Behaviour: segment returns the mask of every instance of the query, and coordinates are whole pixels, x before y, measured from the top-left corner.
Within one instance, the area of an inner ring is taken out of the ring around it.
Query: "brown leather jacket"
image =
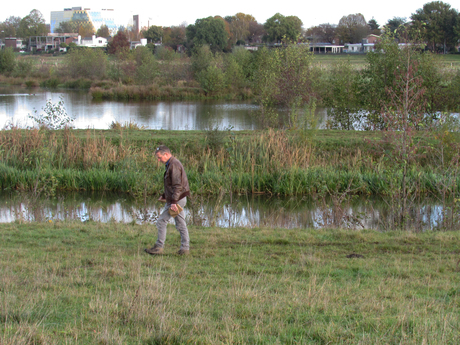
[[[162,195],[166,200],[167,203],[175,204],[181,199],[191,194],[188,181],[187,176],[183,167],[180,161],[173,156],[172,156],[169,161],[167,168],[164,174],[164,194]]]

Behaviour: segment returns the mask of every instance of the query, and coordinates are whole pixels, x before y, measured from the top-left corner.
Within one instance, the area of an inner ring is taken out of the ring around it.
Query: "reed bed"
[[[401,171],[374,153],[365,141],[350,134],[350,144],[345,143],[346,134],[340,133],[341,141],[336,138],[304,139],[299,133],[273,130],[236,133],[221,131],[217,133],[203,132],[194,132],[189,135],[171,132],[141,130],[135,126],[119,125],[108,131],[80,131],[68,129],[53,131],[38,129],[25,130],[16,128],[0,131],[0,186],[4,189],[39,190],[38,189],[119,191],[145,195],[158,193],[162,188],[163,167],[156,161],[153,152],[159,144],[169,145],[186,167],[193,193],[202,194],[237,193],[241,194],[260,193],[279,195],[297,195],[351,192],[355,194],[378,195],[389,195],[402,178]],[[409,169],[408,176],[416,195],[438,195],[442,192],[452,193],[459,190],[458,168],[443,169],[437,166],[436,159],[430,164],[426,155]]]

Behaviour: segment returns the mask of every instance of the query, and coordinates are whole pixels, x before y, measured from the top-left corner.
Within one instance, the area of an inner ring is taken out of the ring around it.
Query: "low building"
[[[29,39],[29,51],[34,49],[47,51],[52,50],[59,50],[62,43],[68,43],[72,42],[79,35],[76,33],[66,33],[62,34],[50,33],[46,36],[31,36]]]
[[[143,38],[141,39],[139,40],[141,41],[131,41],[130,44],[130,49],[134,49],[140,46],[146,46],[147,44],[147,39]]]
[[[92,35],[92,37],[87,37],[83,38],[82,39],[80,35],[78,35],[77,42],[75,42],[78,46],[91,47],[106,47],[108,42],[107,38],[101,37],[96,37],[96,35]]]
[[[344,51],[344,46],[342,45],[337,45],[329,43],[313,43],[309,45],[310,47],[310,51],[311,51],[315,53],[330,53],[334,54],[343,53]]]
[[[15,37],[5,37],[3,40],[4,47],[6,48],[21,49],[25,47],[23,40]]]

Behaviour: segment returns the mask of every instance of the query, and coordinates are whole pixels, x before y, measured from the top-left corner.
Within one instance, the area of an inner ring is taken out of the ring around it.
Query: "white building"
[[[87,47],[106,47],[108,42],[106,38],[102,37],[97,37],[93,34],[91,38],[84,38],[82,39],[80,35],[78,35],[77,44],[77,45]]]
[[[121,14],[112,9],[104,9],[94,10],[90,8],[78,7],[73,7],[71,8],[66,8],[62,11],[51,11],[50,20],[50,32],[54,33],[59,26],[59,23],[73,20],[76,21],[91,22],[96,32],[101,26],[106,25],[109,29],[110,33],[114,36],[120,27],[128,27],[129,23],[133,20],[131,15],[123,13]]]

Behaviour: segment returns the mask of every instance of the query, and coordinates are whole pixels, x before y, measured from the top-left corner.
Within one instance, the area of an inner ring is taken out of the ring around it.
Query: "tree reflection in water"
[[[332,202],[306,197],[268,197],[264,195],[248,196],[234,196],[219,199],[197,196],[189,199],[186,209],[189,224],[200,226],[237,227],[244,227],[300,228],[325,228],[337,227],[357,229],[361,228],[383,230],[392,229],[392,213],[381,199],[355,198],[350,202],[341,205],[341,213],[334,209]],[[103,193],[64,193],[52,198],[40,199],[23,192],[0,193],[0,222],[25,221],[23,222],[68,220],[130,223],[154,223],[162,206],[154,196],[142,203],[125,194]],[[441,206],[429,201],[426,200],[415,209],[411,210],[414,221],[411,225],[412,229],[418,230],[437,229],[442,222],[443,217],[450,217],[450,214],[444,214]]]

